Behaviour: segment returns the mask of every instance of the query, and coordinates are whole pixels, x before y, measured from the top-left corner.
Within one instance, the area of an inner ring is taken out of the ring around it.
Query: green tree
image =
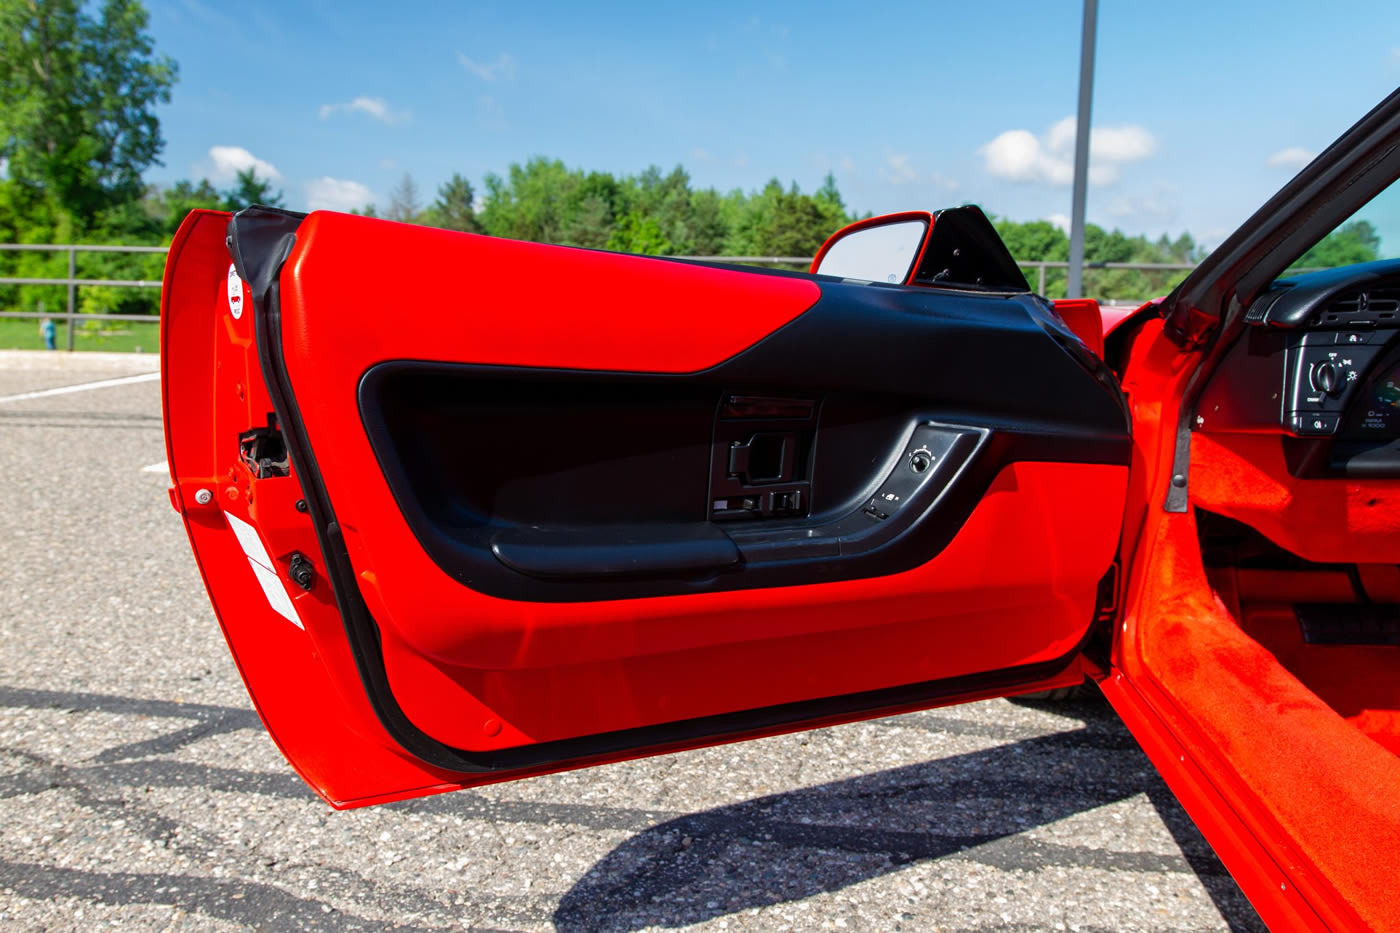
[[[618,216],[634,214],[654,220],[661,236],[668,240],[667,252],[694,254],[694,233],[691,228],[691,192],[689,174],[679,165],[664,175],[659,167],[652,165],[638,175],[626,178],[620,187],[617,210]]]
[[[234,186],[224,194],[224,210],[237,211],[255,205],[262,205],[272,207],[284,207],[282,191],[272,192],[272,181],[257,178],[255,167],[251,167],[237,172]]]
[[[482,209],[477,216],[487,234],[511,238],[655,254],[696,255],[813,254],[827,236],[850,221],[833,177],[829,175],[815,194],[803,194],[795,184],[786,190],[775,180],[752,195],[737,191],[724,195],[712,189],[693,190],[688,173],[680,165],[667,172],[653,165],[638,174],[619,179],[607,173],[569,169],[561,161],[535,157],[523,164],[512,164],[505,175],[487,174]]]
[[[632,210],[618,223],[606,245],[610,249],[631,253],[654,255],[666,255],[673,253],[673,246],[663,233],[659,222],[655,217],[643,216],[639,210]]]
[[[573,212],[566,223],[563,232],[563,243],[588,248],[608,248],[615,233],[612,203],[597,194],[584,197],[579,203],[577,211]]]
[[[772,203],[772,211],[766,214],[757,229],[759,251],[764,255],[813,257],[822,244],[842,223],[816,199],[801,193],[794,181],[789,190],[777,194]]]
[[[828,171],[821,186],[816,191],[813,196],[816,201],[830,207],[843,216],[845,215],[845,207],[838,189],[833,173]]]
[[[772,179],[761,191],[748,195],[735,191],[726,196],[729,234],[724,245],[730,255],[750,255],[812,257],[827,238],[849,220],[840,204],[839,193],[833,199],[834,183],[825,195],[818,197],[801,193],[795,182],[785,190],[777,179]]]
[[[1155,270],[1095,268],[1097,264],[1116,263],[1191,264],[1199,261],[1205,255],[1189,234],[1183,233],[1175,241],[1163,235],[1154,242],[1141,235],[1129,236],[1118,230],[1107,230],[1095,224],[1087,224],[1085,231],[1085,288],[1088,295],[1105,300],[1138,301],[1166,293],[1187,274],[1187,270]],[[1013,256],[1021,262],[1065,262],[1068,257],[1068,235],[1046,220],[1020,222],[993,217],[994,225]],[[1066,271],[1062,268],[1046,269],[1045,290],[1047,297],[1064,297],[1066,289]],[[1033,288],[1038,287],[1039,273],[1035,267],[1022,266]]]
[[[139,200],[143,192],[141,173],[156,161],[163,144],[154,106],[168,101],[178,71],[172,59],[155,56],[145,8],[136,0],[105,0],[95,7],[77,0],[0,0],[0,151],[11,182],[43,190],[56,206],[84,222],[115,206]]]
[[[1370,222],[1365,220],[1350,221],[1330,233],[1305,253],[1293,265],[1300,268],[1334,267],[1372,261],[1379,258],[1381,241],[1379,235]]]
[[[686,255],[709,256],[720,255],[723,251],[727,233],[722,196],[712,188],[694,192],[691,196],[688,238],[684,245]]]
[[[538,242],[559,243],[564,242],[567,217],[565,209],[580,181],[579,173],[571,173],[561,161],[535,157],[523,164],[512,164],[504,178],[492,172],[485,177],[486,192],[480,219],[488,234]]]
[[[469,181],[458,173],[454,173],[450,179],[439,187],[437,200],[423,212],[420,222],[436,227],[464,232],[481,233],[482,228],[475,212],[475,192]]]

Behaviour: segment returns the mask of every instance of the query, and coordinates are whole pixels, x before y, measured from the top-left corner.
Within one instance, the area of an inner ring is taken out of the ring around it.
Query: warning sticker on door
[[[230,311],[235,320],[240,318],[243,312],[244,298],[242,281],[237,273],[235,265],[231,263],[228,269],[227,280],[227,298]]]
[[[273,568],[273,561],[263,544],[257,531],[252,525],[229,513],[223,512],[227,522],[237,539],[271,608],[304,631],[304,625],[299,618],[296,610],[277,573]]]

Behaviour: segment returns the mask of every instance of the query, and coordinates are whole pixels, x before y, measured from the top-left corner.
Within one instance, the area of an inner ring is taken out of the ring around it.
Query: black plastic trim
[[[1248,315],[1274,327],[1289,328],[1307,328],[1313,317],[1342,294],[1353,289],[1376,286],[1394,288],[1400,287],[1400,259],[1388,259],[1317,271],[1275,281],[1271,290],[1257,298],[1254,306],[1266,306],[1262,313],[1257,315],[1253,306]],[[1364,329],[1373,326],[1397,326],[1373,319],[1358,327]],[[1329,327],[1346,328],[1348,324],[1336,324]]]
[[[927,231],[919,266],[914,272],[912,283],[927,287],[948,287],[1019,293],[1029,293],[1030,287],[1024,274],[993,225],[980,208],[973,204],[937,211],[931,232]]]

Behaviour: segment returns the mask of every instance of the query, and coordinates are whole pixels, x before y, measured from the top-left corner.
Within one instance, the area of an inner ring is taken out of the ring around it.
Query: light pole
[[[1085,205],[1087,190],[1092,94],[1096,33],[1097,0],[1084,0],[1075,156],[1073,181],[1069,263],[1066,297],[1077,298],[1083,295],[1082,277],[1084,254]]]

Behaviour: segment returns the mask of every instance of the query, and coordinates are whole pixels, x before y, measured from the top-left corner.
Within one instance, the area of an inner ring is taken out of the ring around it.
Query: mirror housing
[[[900,212],[859,220],[837,231],[822,245],[810,268],[810,272],[866,282],[1021,293],[1031,291],[1024,275],[986,215],[974,204],[932,212],[922,211]]]

